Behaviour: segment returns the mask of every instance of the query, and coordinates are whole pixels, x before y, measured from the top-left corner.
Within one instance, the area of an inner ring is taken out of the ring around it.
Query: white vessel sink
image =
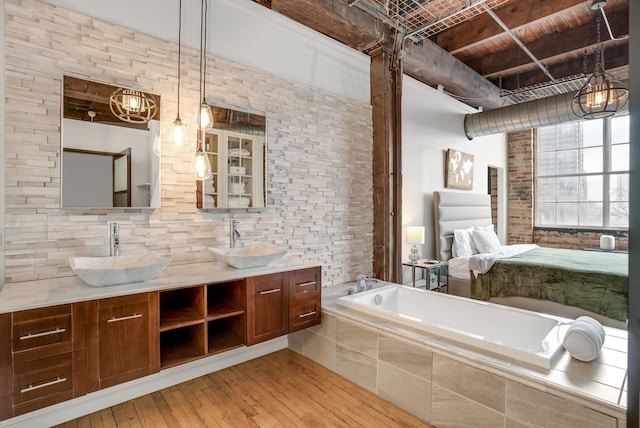
[[[215,254],[217,258],[234,267],[239,269],[265,266],[276,261],[286,254],[287,250],[268,246],[261,244],[256,244],[251,246],[234,248],[223,248],[207,247],[211,252]]]
[[[145,281],[153,278],[157,275],[170,263],[170,259],[161,257],[152,253],[146,253],[137,254],[101,257],[72,257],[69,261],[70,266],[74,273],[87,283],[94,286],[105,286]]]

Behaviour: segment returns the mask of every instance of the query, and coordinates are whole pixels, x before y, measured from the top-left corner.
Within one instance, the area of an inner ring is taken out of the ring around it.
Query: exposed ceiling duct
[[[573,111],[572,104],[574,93],[568,93],[494,109],[465,115],[464,124],[465,134],[469,140],[477,137],[501,133],[518,131],[547,126],[579,120]],[[624,85],[628,85],[628,81],[624,81]],[[627,110],[626,106],[621,111]]]

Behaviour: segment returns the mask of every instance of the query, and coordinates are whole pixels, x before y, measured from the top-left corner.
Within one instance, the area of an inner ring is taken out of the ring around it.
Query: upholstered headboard
[[[454,230],[466,228],[472,226],[485,226],[491,224],[492,219],[490,194],[476,194],[456,192],[446,192],[436,191],[433,193],[434,207],[434,216],[436,243],[436,253],[440,260],[449,260],[452,256],[451,252]]]

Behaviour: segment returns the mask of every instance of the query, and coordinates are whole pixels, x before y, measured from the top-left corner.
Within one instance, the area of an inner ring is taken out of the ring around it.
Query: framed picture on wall
[[[452,149],[448,149],[446,153],[445,183],[445,187],[450,189],[471,190],[473,189],[473,180],[474,158],[473,154],[464,153],[460,151]]]

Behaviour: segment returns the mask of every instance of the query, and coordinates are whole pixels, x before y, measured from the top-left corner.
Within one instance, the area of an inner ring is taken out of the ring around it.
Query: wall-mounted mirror
[[[228,209],[241,208],[246,209],[266,207],[266,116],[216,106],[212,106],[214,122],[213,128],[206,131],[204,142],[204,151],[208,154],[213,173],[210,179],[203,181],[197,181],[197,207],[205,209],[223,208]]]
[[[63,76],[61,192],[61,207],[66,208],[160,208],[160,97],[134,89],[115,86],[93,81]],[[122,105],[113,109],[112,102],[124,103],[129,115],[124,115]]]

